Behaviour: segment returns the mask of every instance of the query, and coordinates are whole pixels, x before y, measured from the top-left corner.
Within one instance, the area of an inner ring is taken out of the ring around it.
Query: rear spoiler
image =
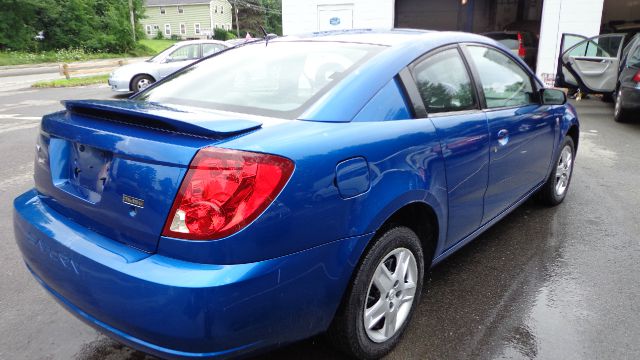
[[[254,120],[230,118],[229,113],[200,111],[182,108],[176,108],[147,102],[130,100],[66,100],[61,102],[69,112],[117,122],[146,127],[209,138],[224,138],[256,129],[262,127],[262,122]]]

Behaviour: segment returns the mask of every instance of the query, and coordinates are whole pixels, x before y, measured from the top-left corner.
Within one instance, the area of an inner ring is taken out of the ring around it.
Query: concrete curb
[[[0,77],[8,77],[28,75],[32,75],[54,73],[58,73],[60,68],[63,63],[44,63],[40,64],[13,65],[9,66],[0,66]],[[133,63],[143,61],[150,57],[138,57],[136,58],[120,58],[98,59],[89,61],[75,62],[67,63],[71,66],[80,66],[90,68],[99,68],[104,66],[104,65],[122,60],[128,63]]]

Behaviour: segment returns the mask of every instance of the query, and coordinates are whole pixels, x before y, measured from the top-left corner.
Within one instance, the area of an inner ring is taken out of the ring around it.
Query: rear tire
[[[143,75],[139,75],[135,76],[131,82],[131,90],[135,92],[138,92],[145,89],[147,87],[154,83],[155,81],[151,76],[142,74]]]
[[[575,147],[573,139],[567,135],[560,148],[561,149],[554,163],[554,167],[545,183],[538,193],[538,197],[541,202],[549,206],[555,206],[560,204],[564,199],[568,191],[573,171],[575,156]]]
[[[332,343],[343,352],[358,359],[376,359],[385,355],[396,346],[407,326],[415,309],[419,303],[422,289],[425,265],[421,244],[417,235],[409,228],[400,226],[389,229],[377,238],[363,256],[360,265],[356,268],[351,283],[329,330],[328,335]]]
[[[622,95],[621,90],[618,90],[617,95],[615,98],[614,115],[614,120],[621,123],[626,122],[629,120],[629,110],[625,109],[622,105],[622,103],[621,99]]]

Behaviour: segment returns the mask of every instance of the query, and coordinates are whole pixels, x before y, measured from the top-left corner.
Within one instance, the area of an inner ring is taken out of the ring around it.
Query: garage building
[[[479,33],[503,29],[510,24],[517,23],[522,26],[528,25],[539,37],[537,64],[536,74],[547,84],[552,86],[555,75],[556,66],[562,33],[572,33],[590,37],[600,34],[602,27],[610,23],[640,21],[640,0],[345,0],[282,0],[283,31],[285,35],[291,34],[333,30],[367,28],[375,29],[404,28],[462,31]]]

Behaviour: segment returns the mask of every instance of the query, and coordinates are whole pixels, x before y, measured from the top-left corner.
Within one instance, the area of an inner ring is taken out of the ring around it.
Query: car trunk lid
[[[188,166],[198,149],[215,144],[225,139],[258,129],[262,124],[259,120],[236,118],[228,113],[203,111],[128,100],[116,101],[65,101],[66,110],[43,117],[37,148],[35,175],[36,188],[45,202],[55,210],[81,225],[117,241],[148,252],[155,252],[164,223]]]

